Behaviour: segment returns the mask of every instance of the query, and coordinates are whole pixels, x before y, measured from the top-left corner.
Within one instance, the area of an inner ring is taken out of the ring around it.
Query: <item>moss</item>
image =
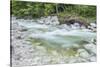
[[[75,57],[77,53],[77,48],[75,48],[71,47],[71,48],[61,50],[61,52],[60,52],[63,56],[68,57]]]
[[[79,49],[76,47],[63,48],[59,46],[58,47],[54,46],[49,46],[52,45],[47,42],[43,40],[36,39],[30,38],[28,41],[32,43],[33,46],[42,46],[46,48],[44,49],[48,52],[46,53],[50,55],[54,55],[53,52],[56,51],[57,52],[57,56],[60,55],[58,56],[69,57],[74,57],[79,54],[78,53],[77,50]],[[80,48],[84,47],[82,46],[78,47]]]

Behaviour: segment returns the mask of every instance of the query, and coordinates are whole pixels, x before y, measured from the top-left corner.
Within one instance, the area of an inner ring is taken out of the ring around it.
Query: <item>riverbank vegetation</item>
[[[81,18],[83,22],[83,20],[86,21],[90,21],[88,22],[96,21],[96,6],[90,5],[82,5],[68,4],[54,3],[49,3],[37,2],[33,2],[19,1],[12,0],[11,3],[11,14],[18,17],[23,18],[21,17],[26,18],[38,18],[42,17],[51,16],[57,15],[59,19],[60,22],[63,23],[65,19],[73,18],[77,18],[76,17],[80,20]]]

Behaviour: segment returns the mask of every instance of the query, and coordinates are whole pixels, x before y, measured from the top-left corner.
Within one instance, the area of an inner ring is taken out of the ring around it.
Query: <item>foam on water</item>
[[[64,29],[60,29],[55,26],[56,27],[52,26],[43,24],[39,24],[35,22],[27,23],[29,22],[20,22],[19,25],[23,26],[30,29],[33,29],[31,34],[29,34],[29,37],[31,37],[35,39],[39,39],[41,41],[42,40],[43,42],[43,40],[47,42],[51,45],[53,46],[56,45],[65,46],[66,47],[71,46],[75,44],[80,44],[81,41],[84,45],[85,40],[87,42],[91,42],[91,39],[95,39],[96,37],[96,33],[92,32],[88,30],[84,29],[80,30],[82,29],[76,29],[68,31],[69,30]],[[39,31],[45,30],[45,29],[48,31],[44,32],[40,33]],[[52,29],[52,31],[50,31],[48,30]],[[34,34],[34,31],[38,31],[36,32]]]

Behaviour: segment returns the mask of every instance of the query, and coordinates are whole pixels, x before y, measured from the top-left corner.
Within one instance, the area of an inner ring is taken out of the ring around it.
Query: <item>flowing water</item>
[[[38,42],[41,43],[46,46],[51,47],[64,48],[71,47],[77,45],[79,46],[82,45],[89,43],[91,43],[93,39],[96,39],[96,33],[91,31],[88,31],[90,30],[83,28],[85,29],[78,29],[68,30],[63,28],[59,28],[60,25],[53,25],[55,26],[52,25],[40,24],[36,22],[19,22],[18,24],[21,26],[23,26],[29,30],[27,31],[30,31],[29,37],[31,38],[31,42],[33,39],[34,42]]]
[[[95,32],[92,30],[85,28],[84,26],[81,28],[75,24],[69,26],[65,24],[59,25],[59,22],[55,21],[57,20],[57,17],[53,17],[54,21],[55,20],[53,23],[51,18],[47,18],[38,19],[37,21],[33,19],[29,20],[30,19],[17,19],[12,17],[12,22],[11,20],[12,26],[11,32],[12,36],[12,42],[11,46],[12,52],[12,63],[13,65],[19,67],[17,66],[33,65],[54,64],[65,63],[88,62],[92,61],[96,61],[96,32]],[[94,24],[94,23],[90,26],[92,26],[92,29],[96,28]],[[45,22],[42,20],[46,20]]]

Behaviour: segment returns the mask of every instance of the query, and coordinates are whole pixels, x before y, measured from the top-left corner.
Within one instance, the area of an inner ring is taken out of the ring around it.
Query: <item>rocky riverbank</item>
[[[87,29],[83,26],[78,26],[78,24],[73,24],[69,26],[65,24],[59,25],[59,22],[56,16],[52,17],[48,16],[50,17],[45,18],[37,19],[39,20],[21,19],[16,19],[16,17],[12,17],[11,24],[12,24],[11,35],[11,46],[12,52],[11,50],[12,56],[12,66],[15,67],[29,66],[34,65],[38,65],[55,64],[60,64],[73,63],[90,62],[95,62],[96,60],[96,44],[94,40],[95,39],[91,39],[91,42],[87,43],[81,47],[77,47],[77,45],[73,46],[75,47],[68,48],[70,47],[66,48],[63,49],[57,46],[58,47],[50,48],[49,50],[49,46],[46,47],[43,45],[41,45],[41,42],[43,43],[42,44],[45,44],[45,43],[40,40],[40,41],[33,43],[33,39],[31,43],[29,40],[29,37],[30,39],[31,35],[35,35],[39,33],[39,35],[42,34],[49,33],[49,31],[51,36],[51,31],[52,32],[56,33],[60,32],[58,30],[65,31],[78,30],[96,33],[96,32],[93,31],[96,30],[96,25],[93,23],[92,22],[90,28],[92,28],[92,31],[91,29]],[[66,31],[65,34],[63,34],[62,35],[65,35],[67,34]],[[57,34],[60,36],[61,34]],[[59,43],[63,43],[63,41],[61,42]],[[43,38],[45,37],[40,36]],[[65,33],[63,31],[62,33]],[[57,31],[55,32],[56,29]],[[49,37],[50,37],[50,36],[46,36]],[[64,44],[65,43],[67,42],[64,42]],[[56,50],[54,49],[57,48]],[[63,52],[58,52],[61,51]],[[39,39],[41,39],[40,37]],[[52,34],[53,36],[53,33]],[[34,36],[33,37],[34,39]],[[51,42],[50,43],[51,45]]]

